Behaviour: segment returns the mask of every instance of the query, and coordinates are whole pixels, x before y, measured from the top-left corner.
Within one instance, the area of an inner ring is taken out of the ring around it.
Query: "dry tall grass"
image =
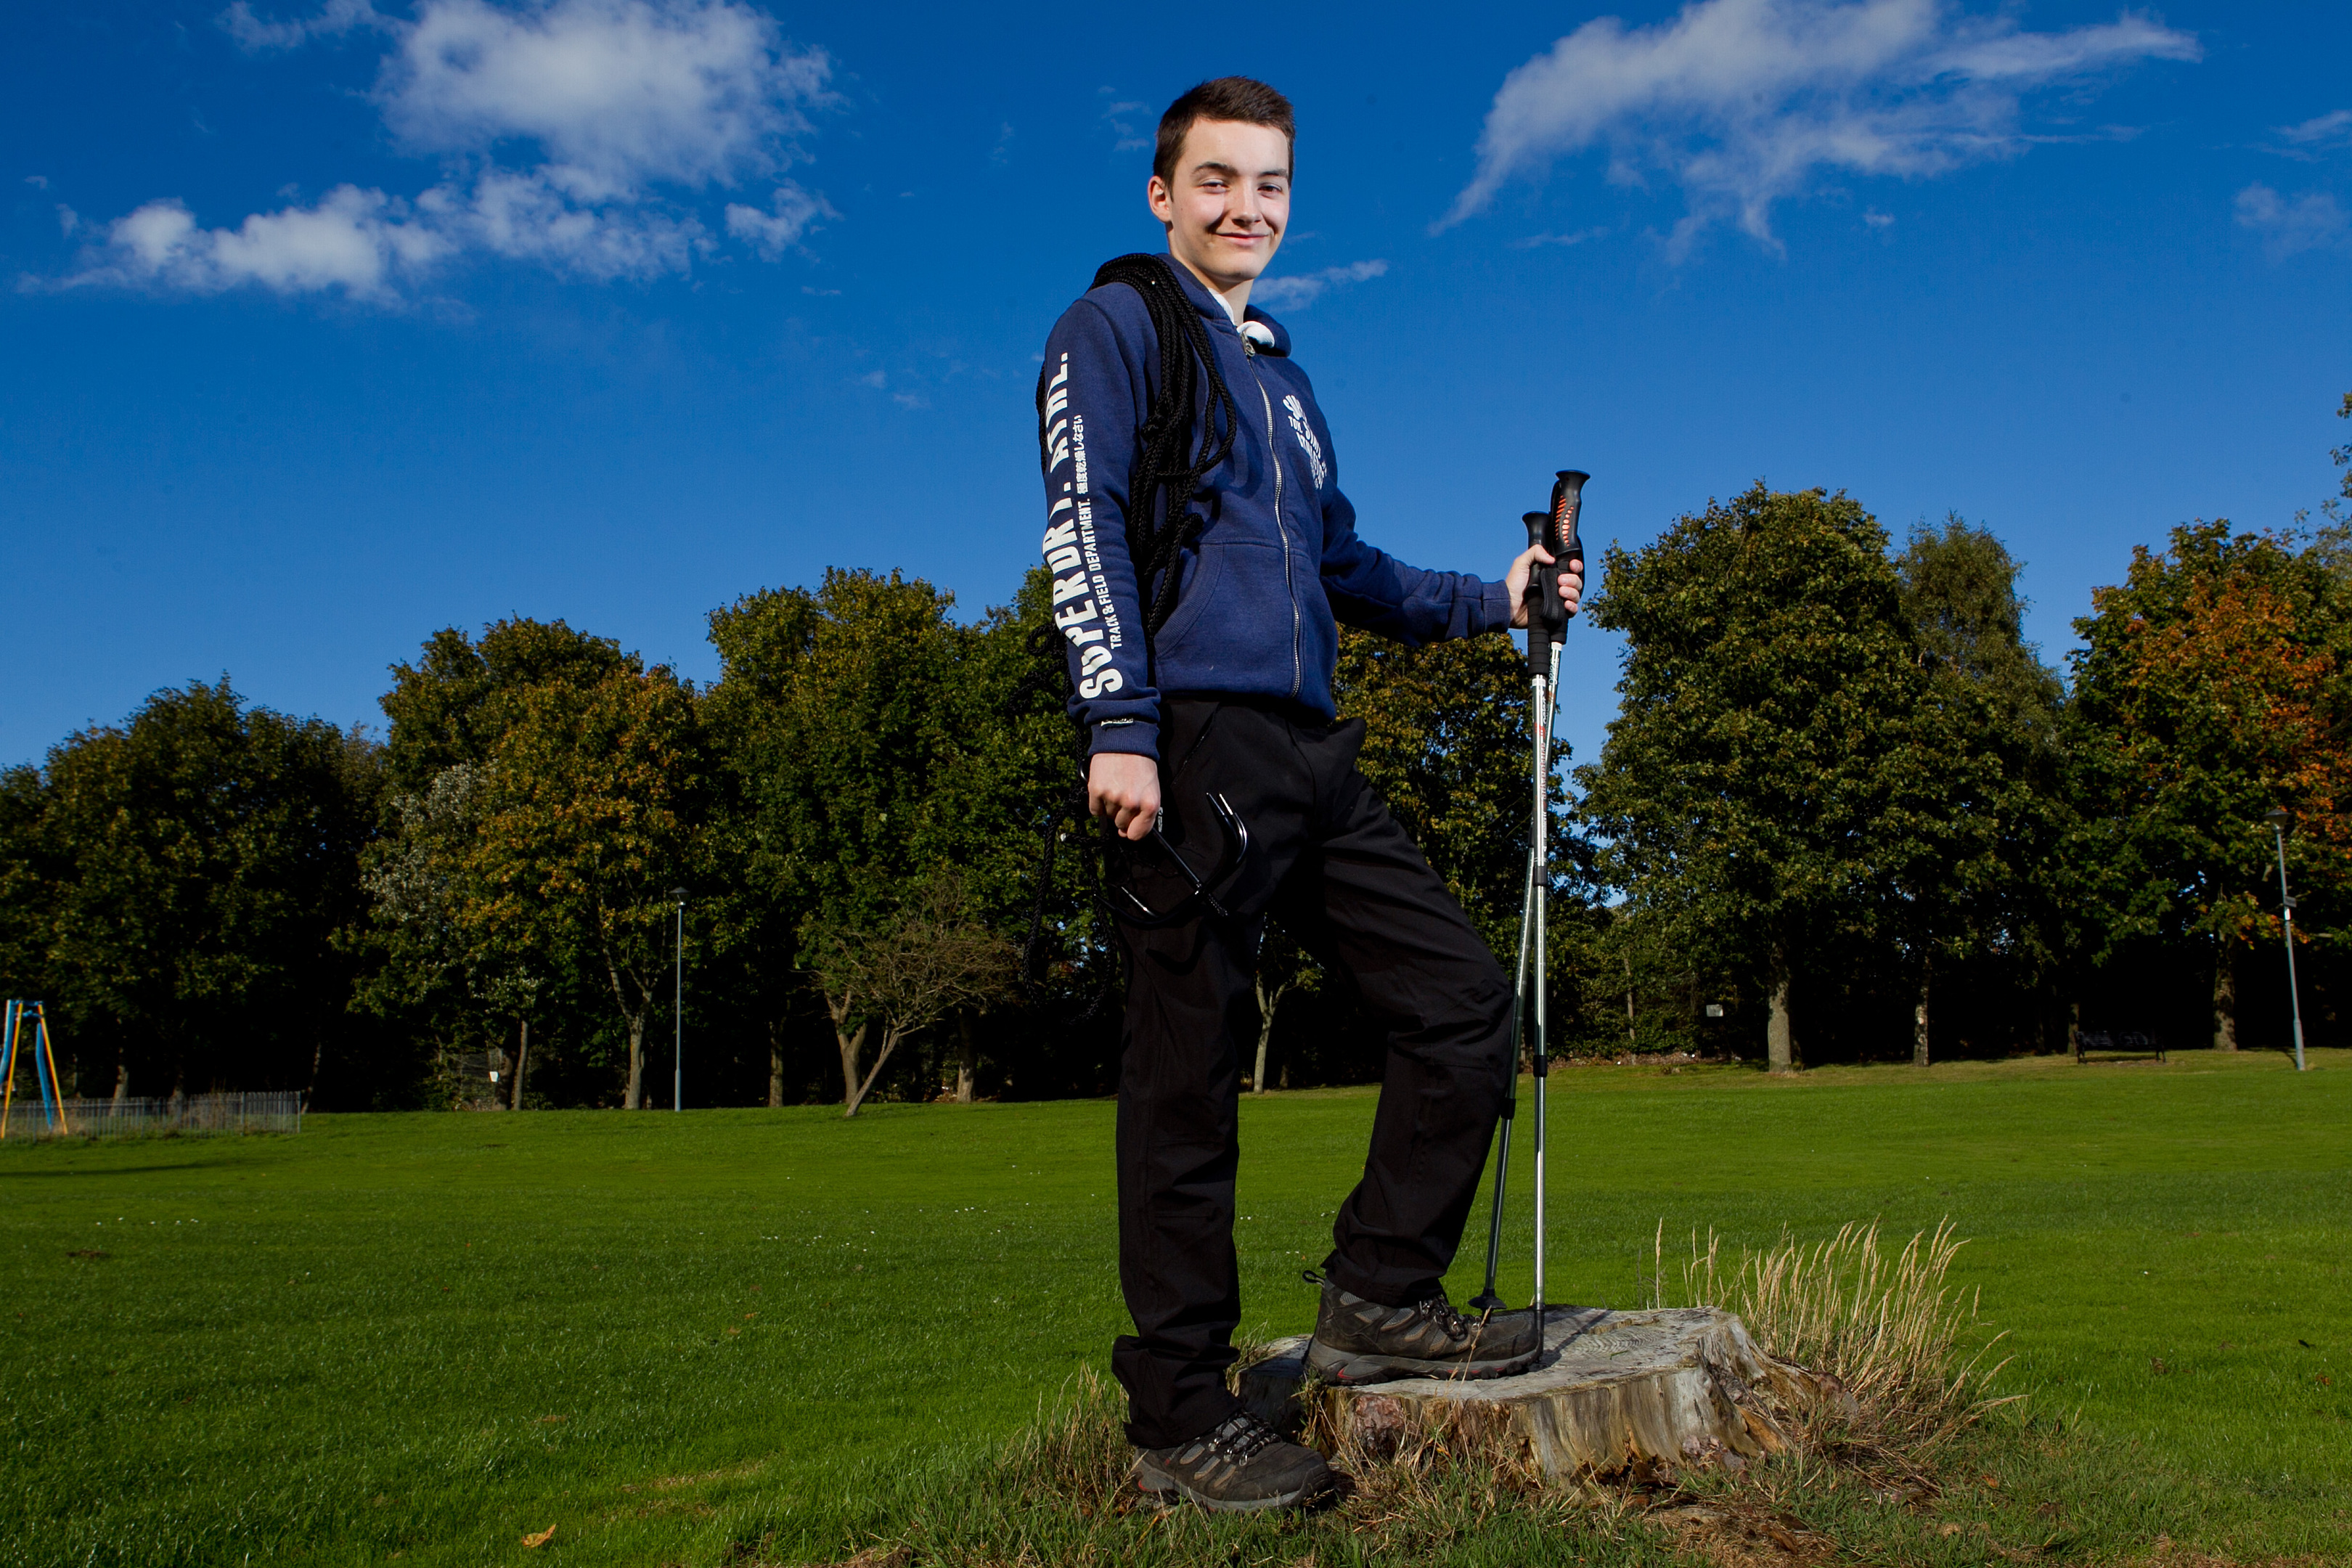
[[[1683,1292],[1689,1304],[1719,1308],[1739,1316],[1760,1348],[1776,1358],[1837,1380],[1855,1402],[1849,1415],[1874,1443],[1923,1452],[1985,1410],[2008,1400],[1986,1397],[1986,1388],[2006,1362],[1984,1363],[2004,1335],[1980,1333],[1977,1293],[1961,1293],[1947,1282],[1950,1266],[1962,1246],[1947,1220],[1930,1233],[1916,1233],[1890,1264],[1882,1249],[1878,1223],[1848,1223],[1829,1239],[1807,1244],[1787,1237],[1762,1252],[1742,1249],[1737,1267],[1727,1267],[1718,1237],[1710,1230],[1703,1246],[1695,1233],[1683,1271]]]

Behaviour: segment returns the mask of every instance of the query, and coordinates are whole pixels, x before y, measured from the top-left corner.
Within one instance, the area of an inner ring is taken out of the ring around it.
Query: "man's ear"
[[[1147,184],[1147,205],[1152,215],[1165,225],[1172,224],[1172,194],[1160,175],[1155,173],[1150,178]]]

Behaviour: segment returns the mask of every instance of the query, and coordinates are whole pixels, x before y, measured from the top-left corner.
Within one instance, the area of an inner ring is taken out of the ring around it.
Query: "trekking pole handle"
[[[1566,623],[1559,598],[1558,552],[1553,547],[1550,513],[1533,511],[1523,514],[1530,547],[1541,547],[1554,554],[1554,564],[1532,563],[1523,598],[1528,613],[1527,658],[1530,679],[1549,673],[1550,647],[1563,639]]]
[[[1559,470],[1552,491],[1549,534],[1545,546],[1564,565],[1573,560],[1580,572],[1586,556],[1579,528],[1582,488],[1591,476],[1580,470]]]

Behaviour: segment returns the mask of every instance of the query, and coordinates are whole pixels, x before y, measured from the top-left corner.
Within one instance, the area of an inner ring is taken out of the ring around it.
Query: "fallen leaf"
[[[532,1534],[527,1534],[521,1537],[521,1543],[525,1548],[535,1549],[544,1545],[552,1538],[556,1531],[556,1526],[551,1524],[545,1531]]]
[[[1937,1533],[1941,1536],[1948,1537],[1955,1536],[1962,1532],[1963,1527],[1958,1522],[1948,1522],[1940,1526]]]
[[[1980,1476],[1980,1480],[1983,1485],[1989,1488],[1998,1489],[2000,1483],[1998,1478],[1990,1474]]]

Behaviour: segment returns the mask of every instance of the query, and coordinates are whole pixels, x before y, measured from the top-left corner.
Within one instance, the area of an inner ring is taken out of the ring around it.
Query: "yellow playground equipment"
[[[42,1101],[45,1131],[71,1132],[65,1120],[65,1103],[42,1002],[11,1000],[5,1003],[5,1025],[0,1025],[0,1138],[5,1138],[11,1120],[16,1066],[20,1053],[29,1055]]]

